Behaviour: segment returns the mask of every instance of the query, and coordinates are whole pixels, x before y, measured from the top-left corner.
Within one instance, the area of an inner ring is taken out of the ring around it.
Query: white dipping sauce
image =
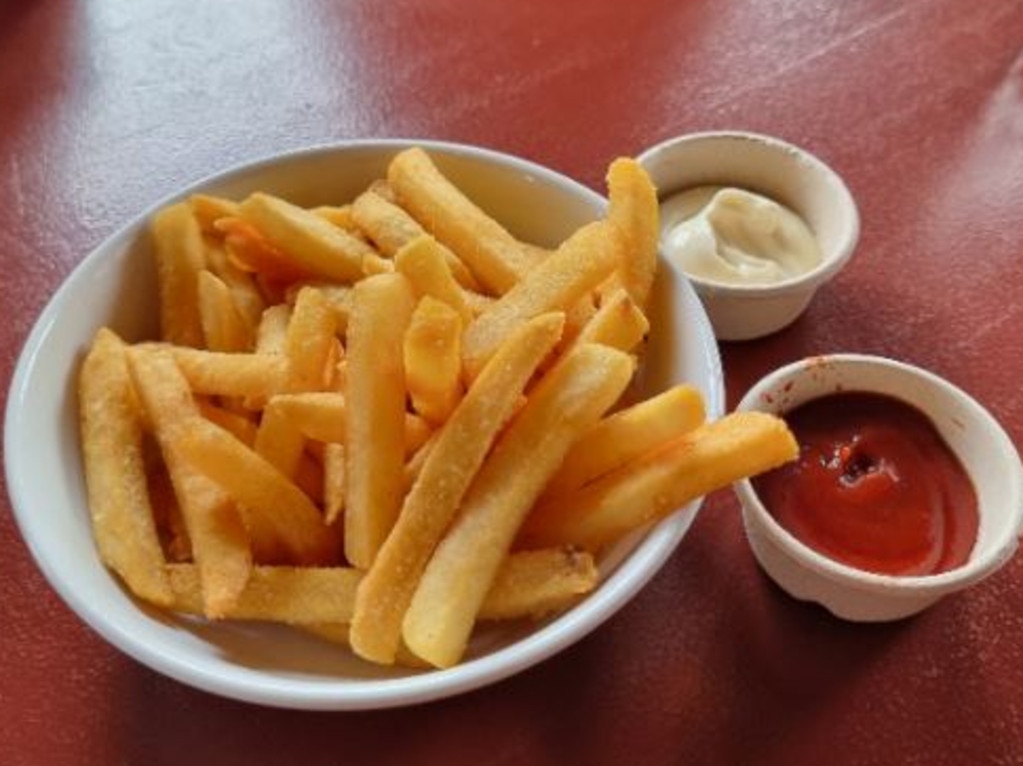
[[[666,256],[676,262],[687,274],[706,281],[728,284],[766,285],[783,281],[810,271],[822,261],[819,243],[803,220],[788,208],[765,197],[736,188],[713,186],[701,186],[675,194],[660,204],[662,248]]]

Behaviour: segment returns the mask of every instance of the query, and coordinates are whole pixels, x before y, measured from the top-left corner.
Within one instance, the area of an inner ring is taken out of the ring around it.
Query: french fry
[[[483,602],[526,514],[574,441],[616,401],[630,381],[635,364],[628,354],[593,343],[574,348],[538,385],[500,439],[475,478],[462,503],[459,516],[438,545],[426,567],[403,621],[402,634],[406,645],[421,658],[438,667],[450,667],[461,658]]]
[[[232,263],[242,271],[256,274],[257,278],[273,282],[288,283],[309,277],[313,274],[304,264],[297,262],[271,242],[254,224],[241,218],[232,217],[218,219],[213,226],[222,233],[224,246]]]
[[[220,618],[237,600],[248,579],[252,566],[251,546],[260,546],[260,539],[250,539],[238,509],[229,496],[193,468],[181,452],[180,437],[192,422],[204,422],[185,380],[171,354],[165,351],[131,349],[128,354],[129,366],[135,387],[161,449],[183,516],[202,584],[204,612],[210,618]]]
[[[233,294],[225,282],[208,270],[203,269],[198,276],[198,302],[205,345],[210,350],[224,352],[244,352],[251,349],[253,341],[250,327],[235,304]]]
[[[355,590],[362,574],[351,567],[275,566],[260,565],[253,568],[249,581],[237,600],[225,613],[224,617],[246,620],[265,620],[289,624],[344,623],[350,620]],[[177,611],[190,614],[201,613],[201,593],[197,568],[189,564],[167,565],[167,570],[173,594],[173,608]]]
[[[596,222],[582,227],[551,255],[468,326],[463,337],[463,362],[470,381],[511,330],[533,317],[548,311],[566,310],[603,280],[620,260],[621,244],[617,229],[602,222]]]
[[[288,389],[290,381],[290,370],[287,359],[268,354],[215,352],[176,346],[167,348],[192,391],[197,394],[233,397],[249,397],[265,399]]]
[[[417,479],[430,452],[441,434],[441,430],[437,430],[432,432],[425,442],[409,456],[405,463],[403,484],[407,493],[411,488]]]
[[[257,354],[274,355],[283,357],[286,353],[287,333],[293,309],[287,304],[276,304],[269,307],[263,312],[257,330],[255,350]]]
[[[646,308],[656,271],[659,230],[659,208],[656,191],[647,173],[636,160],[629,158],[619,158],[611,164],[607,176],[609,202],[607,220],[620,229],[625,238],[621,277],[624,286],[641,310]]]
[[[166,341],[185,346],[201,347],[204,341],[198,302],[198,274],[205,266],[204,246],[199,225],[188,203],[178,203],[162,210],[154,216],[151,227],[158,274],[161,338]]]
[[[254,451],[272,465],[286,477],[291,480],[295,480],[305,445],[305,438],[301,431],[287,415],[285,408],[276,403],[279,399],[275,398],[269,401],[264,409],[252,447]]]
[[[364,238],[363,233],[358,225],[356,224],[352,215],[352,206],[347,204],[339,206],[326,205],[313,208],[312,212],[325,220],[355,236],[360,238]]]
[[[151,433],[146,433],[143,444],[143,454],[145,459],[147,487],[154,520],[166,560],[170,562],[194,561],[192,549],[183,514],[159,446]]]
[[[82,449],[93,531],[102,561],[119,575],[133,593],[146,600],[162,606],[170,605],[172,594],[164,570],[165,561],[153,515],[144,460],[142,423],[129,373],[124,343],[110,330],[102,328],[97,334],[81,368],[78,388]]]
[[[216,405],[204,398],[199,398],[196,403],[202,416],[230,433],[246,445],[250,446],[254,445],[259,426],[243,414]]]
[[[555,497],[575,490],[596,478],[608,473],[690,431],[704,422],[705,412],[702,395],[690,385],[680,384],[653,397],[606,417],[588,429],[568,453],[558,471],[549,481],[544,493],[544,497]]]
[[[469,390],[442,429],[404,503],[396,524],[382,547],[358,593],[352,636],[353,649],[361,655],[379,662],[392,663],[401,639],[401,621],[431,554],[457,510],[460,502],[501,428],[511,416],[529,379],[560,337],[564,322],[563,314],[554,313],[537,317],[515,332],[500,348]]]
[[[363,277],[362,262],[364,257],[375,252],[366,243],[309,211],[267,194],[254,193],[240,205],[241,217],[254,226],[277,248],[308,274],[344,282],[353,282]]]
[[[220,197],[203,194],[195,194],[189,197],[188,202],[203,234],[208,235],[219,235],[220,233],[215,226],[215,222],[219,219],[229,217],[238,217],[238,206],[236,202]]]
[[[402,349],[402,341],[414,307],[412,292],[407,280],[398,273],[368,277],[356,284],[354,302],[349,320],[345,396],[346,495],[345,502],[345,554],[351,565],[367,569],[390,530],[401,506],[405,446],[404,429],[406,389]]]
[[[393,261],[386,259],[374,254],[363,257],[362,268],[364,276],[372,276],[378,274],[393,273],[395,269]]]
[[[747,476],[771,469],[794,458],[798,449],[794,438],[780,419],[765,413],[741,411],[702,426],[575,491],[538,504],[523,527],[519,543],[525,547],[540,547],[548,545],[574,545],[596,552],[634,529],[666,516],[695,498]]]
[[[461,382],[461,344],[462,323],[456,311],[446,304],[427,295],[422,298],[414,311],[403,341],[403,352],[407,387],[414,409],[427,421],[434,424],[443,423],[454,409],[462,393]]]
[[[480,607],[478,620],[518,619],[524,617],[539,618],[549,613],[564,610],[596,587],[600,575],[591,554],[569,548],[551,548],[518,552],[506,557]]]
[[[329,524],[334,524],[340,517],[344,509],[345,481],[345,464],[344,445],[336,443],[327,443],[324,447],[323,459],[324,497],[324,513],[325,521]]]
[[[336,334],[344,336],[346,329],[353,299],[352,287],[348,285],[339,285],[334,283],[321,281],[301,281],[291,285],[285,295],[290,305],[294,303],[302,289],[309,287],[317,289],[328,302],[334,312]]]
[[[604,297],[600,307],[592,317],[583,326],[575,342],[580,343],[592,342],[600,343],[625,351],[630,351],[640,344],[649,330],[649,321],[625,288],[619,288],[612,291]]]
[[[251,274],[240,269],[230,258],[223,244],[208,238],[206,242],[206,261],[209,269],[229,287],[236,308],[241,315],[249,329],[249,333],[253,338],[266,305],[258,286]]]
[[[309,439],[327,443],[333,442],[342,443],[347,441],[345,395],[338,392],[328,391],[277,395],[268,404],[281,409],[289,420]],[[432,429],[423,419],[413,414],[404,413],[404,441],[406,454],[413,452],[431,435]]]
[[[348,627],[353,615],[357,588],[363,578],[362,571],[349,567],[300,567],[259,565],[255,567],[243,592],[225,616],[232,619],[273,621],[294,625],[347,645],[349,641]],[[593,559],[588,553],[563,548],[512,553],[502,563],[494,582],[481,607],[480,620],[505,620],[540,617],[550,611],[564,608],[595,587],[597,574]],[[172,594],[172,609],[187,614],[202,614],[202,590],[197,566],[189,563],[167,565],[166,570]]]
[[[290,389],[297,391],[314,391],[323,387],[327,379],[328,368],[327,364],[332,352],[335,335],[335,319],[333,310],[324,295],[314,287],[306,287],[299,292],[295,302],[285,341],[285,349],[290,375]]]
[[[352,219],[369,237],[385,256],[393,257],[404,247],[413,241],[426,234],[425,229],[411,216],[393,201],[387,199],[372,188],[358,197],[352,205]],[[461,260],[446,247],[438,244],[437,249],[456,281],[467,289],[479,291],[480,287],[479,283]]]
[[[395,268],[408,279],[417,298],[428,296],[441,301],[457,312],[466,325],[474,316],[463,290],[455,280],[449,268],[444,262],[440,245],[431,237],[425,234],[412,240],[398,251],[394,258]]]
[[[467,266],[484,287],[498,294],[506,293],[525,276],[532,260],[520,243],[498,223],[470,200],[441,173],[423,149],[411,148],[393,157],[388,169],[388,180],[402,206],[434,237],[453,251]]]
[[[336,533],[325,524],[319,510],[304,492],[268,461],[223,430],[204,420],[198,419],[186,425],[179,438],[181,455],[193,468],[216,483],[239,504],[249,529],[259,528],[262,539],[272,538],[277,541],[283,560],[304,565],[331,564],[339,560],[339,544]]]

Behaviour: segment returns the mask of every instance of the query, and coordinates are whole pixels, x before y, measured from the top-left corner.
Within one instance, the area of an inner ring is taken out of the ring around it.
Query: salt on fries
[[[107,328],[99,330],[78,375],[82,447],[95,538],[101,558],[137,597],[160,607],[213,619],[274,620],[347,645],[359,656],[378,663],[449,667],[464,658],[474,626],[480,621],[535,618],[569,608],[598,586],[597,559],[608,545],[706,492],[793,458],[796,444],[781,420],[751,412],[705,423],[702,398],[685,384],[616,411],[649,327],[645,309],[656,269],[657,201],[648,177],[634,160],[617,159],[608,172],[608,217],[582,227],[552,251],[520,241],[463,194],[420,148],[397,153],[383,178],[347,204],[307,209],[261,192],[237,202],[200,194],[157,213],[151,225],[159,281],[160,340],[128,345]]]

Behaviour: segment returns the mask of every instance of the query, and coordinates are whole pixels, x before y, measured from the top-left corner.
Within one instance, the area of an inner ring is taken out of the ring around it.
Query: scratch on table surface
[[[726,93],[723,97],[709,103],[706,107],[707,111],[717,110],[749,93],[782,78],[790,72],[811,63],[848,44],[889,24],[908,13],[913,8],[912,4],[905,4],[882,16],[858,27],[846,34],[835,37],[822,45],[762,76],[751,80],[741,88]]]

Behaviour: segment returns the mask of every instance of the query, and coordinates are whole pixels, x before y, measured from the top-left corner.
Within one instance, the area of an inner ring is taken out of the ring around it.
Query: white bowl
[[[779,369],[756,383],[739,403],[737,410],[756,410],[782,414],[811,399],[841,391],[864,391],[886,394],[915,406],[929,417],[970,476],[977,495],[979,518],[978,538],[966,563],[949,571],[927,576],[891,576],[864,571],[838,562],[810,548],[782,527],[765,508],[749,480],[734,485],[743,507],[743,518],[748,539],[761,566],[778,585],[797,599],[819,602],[839,617],[856,621],[881,621],[899,619],[921,611],[948,594],[959,591],[987,577],[1007,562],[1016,551],[1023,518],[1023,469],[1015,445],[993,417],[966,393],[930,372],[886,358],[849,354],[812,357]]]
[[[747,132],[730,131],[689,134],[674,138],[646,150],[637,158],[651,176],[662,200],[678,192],[704,185],[732,186],[763,195],[790,208],[806,222],[821,247],[822,261],[816,268],[800,276],[770,285],[734,285],[715,282],[689,276],[705,306],[718,340],[747,340],[775,332],[794,322],[807,307],[817,289],[840,271],[852,254],[859,236],[859,217],[854,199],[839,175],[811,153],[779,139]]]
[[[44,310],[25,345],[15,372],[6,415],[5,442],[7,480],[17,523],[42,572],[67,604],[108,641],[151,668],[198,688],[234,698],[275,706],[316,709],[354,709],[404,705],[460,693],[498,680],[538,662],[578,640],[621,608],[661,566],[690,526],[700,502],[695,502],[647,532],[622,542],[599,561],[604,580],[595,593],[567,613],[539,623],[498,625],[477,630],[464,664],[444,671],[413,671],[370,666],[341,649],[283,627],[262,624],[212,623],[159,612],[133,600],[99,561],[91,536],[78,440],[75,378],[83,353],[96,329],[106,323],[131,341],[153,337],[156,330],[155,276],[146,229],[147,219],[159,207],[198,191],[238,198],[260,188],[307,205],[347,201],[384,173],[389,157],[414,142],[424,146],[459,185],[520,237],[553,246],[578,226],[603,214],[605,199],[572,180],[524,160],[486,150],[436,142],[374,141],[337,144],[286,154],[212,176],[152,206],[92,252],[67,279]],[[645,384],[658,389],[678,380],[690,380],[704,392],[712,415],[723,410],[723,388],[716,344],[700,302],[683,277],[665,269],[659,285]]]

